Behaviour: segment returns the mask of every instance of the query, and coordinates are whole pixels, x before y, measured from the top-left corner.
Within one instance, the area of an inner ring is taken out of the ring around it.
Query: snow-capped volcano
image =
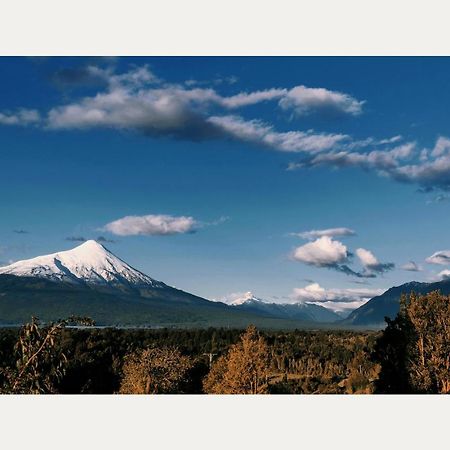
[[[252,292],[250,291],[247,292],[231,294],[228,298],[225,299],[225,303],[226,303],[232,306],[237,306],[245,304],[249,304],[255,302],[264,302],[264,301],[254,296]]]
[[[106,285],[114,287],[166,287],[164,283],[155,280],[130,266],[94,240],[89,240],[71,250],[63,251],[26,260],[18,261],[10,265],[0,268],[0,274],[5,274],[19,276],[26,276],[43,278],[55,281],[62,281],[77,284],[85,284]]]

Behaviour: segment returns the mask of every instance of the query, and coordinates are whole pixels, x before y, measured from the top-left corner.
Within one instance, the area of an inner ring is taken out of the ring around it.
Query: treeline
[[[177,349],[180,355],[189,357],[190,366],[185,374],[185,378],[177,387],[176,392],[197,394],[204,393],[203,382],[210,369],[230,348],[240,340],[243,330],[214,328],[193,330],[162,329],[158,330],[130,330],[109,328],[101,329],[87,327],[82,329],[64,327],[61,331],[61,335],[55,340],[52,352],[55,356],[64,355],[66,359],[64,374],[55,380],[52,391],[65,394],[87,393],[92,394],[112,394],[120,391],[126,357],[148,349]],[[356,358],[366,360],[372,348],[376,337],[376,333],[362,333],[343,331],[297,331],[288,332],[272,331],[260,331],[261,335],[267,343],[269,354],[269,367],[267,375],[273,392],[313,393],[319,390],[325,392],[345,392],[345,388],[337,385],[351,373]],[[6,369],[16,366],[19,355],[17,347],[19,329],[2,329],[0,333],[0,371],[3,375],[1,382],[5,382],[4,376]]]
[[[247,330],[219,329],[177,330],[168,329],[152,330],[99,329],[90,327],[89,319],[73,318],[51,324],[42,325],[35,319],[20,329],[4,329],[0,331],[0,388],[2,393],[28,393],[97,394],[134,393],[138,394],[177,393],[201,394],[206,393],[302,394],[335,393],[449,393],[450,386],[450,298],[433,293],[422,297],[413,295],[403,299],[400,312],[396,319],[388,322],[387,327],[383,332],[323,331],[259,331],[251,326]],[[73,329],[71,325],[85,325]]]

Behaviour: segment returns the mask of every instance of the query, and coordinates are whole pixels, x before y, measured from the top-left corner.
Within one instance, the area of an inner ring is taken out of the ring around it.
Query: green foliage
[[[406,317],[402,314],[398,314],[394,320],[386,318],[387,326],[375,344],[373,352],[371,356],[372,360],[378,362],[381,367],[379,376],[375,383],[375,392],[390,394],[406,394],[412,392],[408,377],[407,358],[407,350],[411,332],[410,324]]]
[[[0,305],[0,325],[15,325],[24,323],[32,314],[44,321],[53,321],[61,317],[67,317],[76,311],[78,315],[93,318],[97,324],[105,326],[130,326],[192,328],[225,327],[244,328],[252,323],[261,328],[276,328],[291,329],[312,325],[301,321],[266,317],[245,311],[241,311],[218,302],[211,302],[173,288],[137,290],[132,289],[121,291],[115,289],[75,286],[69,283],[56,283],[48,280],[32,277],[20,277],[9,275],[0,275],[0,290],[2,294]]]
[[[63,328],[69,325],[75,324],[88,325],[92,324],[91,319],[72,317],[42,326],[37,318],[33,317],[30,323],[25,324],[20,331],[14,348],[15,358],[15,366],[10,367],[3,370],[4,377],[2,391],[6,393],[34,394],[51,393],[57,393],[56,384],[64,375],[67,359],[59,344]]]

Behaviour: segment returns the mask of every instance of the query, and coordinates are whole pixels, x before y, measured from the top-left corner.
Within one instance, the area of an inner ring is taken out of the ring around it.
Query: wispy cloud
[[[64,239],[71,242],[85,242],[86,240],[86,238],[82,236],[69,236]]]
[[[40,114],[37,110],[33,109],[20,108],[18,110],[10,112],[0,112],[0,125],[20,126],[24,126],[31,125],[39,123],[41,118]]]
[[[319,151],[330,149],[337,143],[349,138],[343,134],[317,133],[310,131],[298,131],[278,132],[270,125],[257,120],[245,120],[238,116],[218,115],[217,110],[234,110],[265,102],[277,101],[283,110],[292,108],[298,113],[301,107],[309,113],[322,110],[326,104],[353,115],[362,103],[345,94],[324,89],[299,86],[292,88],[273,88],[224,96],[211,87],[199,87],[194,83],[172,84],[160,79],[146,66],[137,67],[127,72],[116,73],[113,66],[102,67],[91,65],[59,70],[53,76],[54,82],[65,85],[100,85],[105,88],[93,95],[82,97],[72,102],[54,106],[41,117],[38,112],[24,109],[14,114],[2,114],[0,122],[15,124],[27,121],[39,122],[45,129],[77,129],[106,128],[122,130],[132,130],[153,136],[168,136],[180,139],[198,140],[216,138],[228,138],[250,142],[280,151],[298,152]]]
[[[445,193],[442,193],[435,195],[430,199],[428,199],[426,203],[428,204],[437,203],[441,203],[445,202],[450,201],[450,195]]]
[[[84,242],[88,240],[86,237],[82,236],[69,236],[65,238],[66,241],[75,242]],[[100,243],[113,243],[117,242],[113,239],[110,239],[103,236],[98,236],[95,240]]]
[[[258,120],[245,120],[238,116],[231,116],[214,116],[207,119],[208,123],[213,125],[223,136],[240,141],[247,142],[279,151],[296,153],[299,152],[314,153],[333,148],[339,143],[348,139],[349,136],[342,134],[336,134],[316,133],[312,131],[303,132],[299,131],[279,132],[275,131],[273,127]]]
[[[217,226],[229,221],[231,217],[227,216],[222,216],[217,219],[207,222],[197,222],[199,228],[203,227],[212,226]]]
[[[294,233],[290,233],[290,235],[299,237],[303,239],[313,240],[324,236],[335,237],[352,236],[357,235],[355,231],[349,228],[340,227],[338,228],[334,228],[315,230],[311,230],[302,232]]]
[[[356,117],[362,113],[365,102],[347,93],[331,90],[324,87],[309,87],[302,85],[287,87],[270,87],[255,91],[243,91],[230,95],[224,95],[218,91],[219,83],[206,85],[190,80],[177,84],[158,78],[147,65],[134,67],[124,72],[117,72],[114,64],[91,64],[57,71],[53,77],[53,82],[65,85],[75,85],[86,84],[97,89],[95,93],[75,98],[69,102],[54,105],[45,112],[26,107],[0,112],[0,125],[35,125],[47,130],[80,130],[100,128],[132,131],[155,137],[161,136],[194,141],[210,139],[230,139],[281,152],[300,153],[304,158],[289,164],[288,170],[309,169],[320,166],[328,166],[334,168],[357,167],[401,182],[412,183],[428,189],[450,190],[450,138],[439,136],[433,148],[422,148],[415,142],[400,143],[402,138],[399,134],[389,138],[376,139],[371,136],[357,140],[345,133],[295,129],[279,131],[271,124],[256,118],[250,119],[242,116],[241,110],[252,105],[271,103],[279,110],[290,113],[290,117],[317,114],[343,114]]]
[[[435,189],[450,190],[450,139],[440,136],[431,150],[418,147],[417,142],[411,142],[388,149],[380,149],[363,152],[348,151],[348,147],[352,145],[351,141],[346,149],[344,144],[342,149],[323,152],[316,155],[309,155],[299,162],[291,162],[288,166],[288,170],[306,169],[321,166],[329,166],[335,168],[356,167],[375,172],[382,176],[388,177],[401,182],[418,184],[423,192],[431,192]],[[445,197],[440,197],[440,200],[445,200]]]
[[[98,236],[95,240],[100,243],[116,243],[116,240],[107,238],[103,236]]]
[[[374,150],[366,153],[354,152],[346,150],[342,151],[323,153],[317,155],[298,163],[291,163],[288,168],[291,170],[328,165],[336,168],[353,167],[359,167],[368,170],[375,170],[384,173],[388,173],[399,167],[399,161],[406,158],[410,157],[416,145],[415,143],[407,143],[388,150]]]

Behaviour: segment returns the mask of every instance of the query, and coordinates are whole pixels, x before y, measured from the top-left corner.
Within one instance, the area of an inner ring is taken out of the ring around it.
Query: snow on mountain
[[[166,287],[164,283],[155,280],[130,266],[94,240],[89,240],[71,250],[59,252],[13,263],[13,264],[0,268],[0,274],[6,274],[18,276],[27,276],[43,278],[55,281],[62,281],[77,284],[85,284],[106,285],[116,287],[122,286],[127,287]]]
[[[264,301],[260,299],[256,297],[255,297],[251,291],[247,291],[249,292],[232,294],[229,298],[227,302],[228,304],[233,306],[237,306],[254,302],[262,302]]]
[[[243,292],[231,294],[222,300],[226,303],[240,310],[244,310],[279,318],[292,319],[296,319],[308,321],[327,322],[333,322],[340,318],[336,313],[322,306],[308,303],[276,303],[266,301],[257,297],[250,291]]]

